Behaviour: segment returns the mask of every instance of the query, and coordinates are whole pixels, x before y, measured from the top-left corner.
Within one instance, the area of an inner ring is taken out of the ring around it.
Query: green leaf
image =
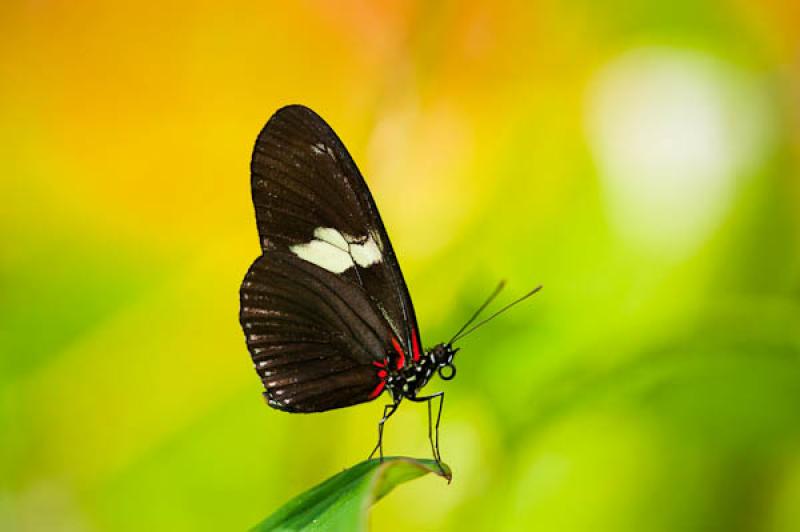
[[[254,528],[254,531],[334,530],[351,531],[366,530],[367,516],[370,506],[388,494],[395,486],[422,476],[428,473],[434,473],[451,481],[451,472],[448,466],[443,464],[443,471],[434,460],[419,460],[401,457],[386,457],[382,463],[377,459],[368,460],[358,464],[334,476],[291,500]]]

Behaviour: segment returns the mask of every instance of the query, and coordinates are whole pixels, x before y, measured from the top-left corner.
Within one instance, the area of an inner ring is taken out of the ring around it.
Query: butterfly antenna
[[[519,303],[530,297],[539,291],[542,287],[541,284],[526,294],[508,304],[485,319],[481,321],[463,333],[460,331],[450,342],[451,344],[462,339],[474,331],[508,310]],[[462,331],[467,327],[462,327]],[[497,295],[495,293],[492,298]],[[486,306],[486,303],[481,309]]]
[[[455,340],[474,320],[478,318],[481,313],[499,294],[505,285],[505,281],[501,280],[498,285],[488,298],[485,301],[474,313],[469,319],[458,331],[448,343],[448,344],[452,344]]]

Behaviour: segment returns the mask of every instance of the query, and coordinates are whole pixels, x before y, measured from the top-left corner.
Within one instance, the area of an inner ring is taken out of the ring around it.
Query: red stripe
[[[413,358],[414,362],[418,362],[420,358],[420,351],[416,329],[412,329],[412,346]]]
[[[397,339],[393,335],[391,339],[394,350],[398,353],[399,357],[396,364],[396,367],[399,371],[405,364],[405,354]]]
[[[384,368],[385,366],[385,362],[383,362],[373,361],[373,365],[379,368]]]
[[[386,382],[385,381],[381,381],[370,394],[369,397],[370,400],[375,398],[380,395],[384,388],[386,384]]]

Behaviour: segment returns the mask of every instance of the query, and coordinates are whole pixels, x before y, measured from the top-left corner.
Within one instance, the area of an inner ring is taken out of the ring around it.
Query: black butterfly
[[[266,389],[264,394],[269,405],[283,411],[305,413],[325,411],[371,401],[388,389],[393,403],[386,406],[379,427],[378,442],[370,457],[378,450],[382,459],[383,424],[396,410],[402,399],[428,403],[429,437],[434,457],[440,463],[438,435],[444,392],[422,396],[418,393],[436,372],[447,381],[455,376],[453,343],[493,317],[463,332],[500,290],[496,291],[450,341],[424,351],[414,310],[402,272],[370,191],[343,143],[323,119],[306,107],[292,104],[277,111],[259,133],[251,160],[251,188],[263,254],[250,267],[240,289],[240,320],[255,367]],[[431,429],[431,400],[439,398],[435,441]]]

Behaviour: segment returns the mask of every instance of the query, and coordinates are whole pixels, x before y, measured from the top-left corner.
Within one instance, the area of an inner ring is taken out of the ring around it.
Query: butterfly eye
[[[438,372],[440,378],[444,380],[448,381],[454,378],[456,374],[456,367],[451,363],[446,364],[446,365],[439,367]]]

